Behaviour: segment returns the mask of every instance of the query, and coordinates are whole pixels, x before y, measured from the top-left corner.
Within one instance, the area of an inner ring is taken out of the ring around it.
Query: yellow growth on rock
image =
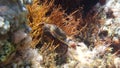
[[[43,24],[42,24],[43,22],[46,23],[54,24],[59,27],[63,30],[64,30],[67,35],[73,35],[77,34],[78,30],[77,31],[77,27],[79,24],[80,20],[78,20],[76,21],[73,15],[74,15],[74,13],[70,15],[65,16],[65,12],[63,10],[59,10],[62,8],[58,7],[56,8],[54,4],[53,5],[54,1],[52,0],[48,2],[47,0],[44,2],[40,4],[39,0],[33,0],[33,4],[28,6],[27,7],[29,12],[28,17],[29,21],[28,23],[32,29],[31,34],[33,40],[32,43],[32,47],[34,47],[39,43],[41,39],[42,29]],[[50,16],[46,16],[46,14],[49,12],[51,11],[52,12],[48,15]],[[67,20],[68,19],[70,20]]]
[[[40,4],[39,1],[40,0],[33,0],[33,4],[28,6],[27,6],[29,14],[28,15],[29,22],[28,22],[31,28],[32,28],[31,35],[33,40],[32,43],[32,47],[35,47],[38,43],[40,40],[42,29],[42,22],[48,22],[46,17],[45,16],[46,12],[48,12],[48,11],[52,5],[52,3],[51,1],[48,5],[47,2],[43,3],[44,4],[38,5]]]

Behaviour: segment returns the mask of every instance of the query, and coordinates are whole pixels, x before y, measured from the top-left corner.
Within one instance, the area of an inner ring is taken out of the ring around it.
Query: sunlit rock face
[[[19,45],[23,44],[22,42],[26,43],[27,41],[28,44],[28,40],[30,41],[31,39],[29,35],[30,30],[31,30],[29,26],[26,24],[27,20],[26,14],[27,16],[27,10],[25,6],[25,4],[31,3],[30,0],[26,1],[28,0],[0,0],[0,63],[4,62],[6,61],[8,57],[10,57],[13,52],[14,54],[14,52],[18,46]],[[24,42],[25,40],[26,42]]]

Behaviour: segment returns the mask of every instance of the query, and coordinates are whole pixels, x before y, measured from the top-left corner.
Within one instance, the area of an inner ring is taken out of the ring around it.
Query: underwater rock
[[[30,29],[29,31],[30,27],[26,24],[27,20],[27,10],[25,6],[25,5],[30,3],[33,1],[31,0],[0,0],[0,63],[4,63],[3,65],[8,63],[6,63],[10,57],[12,53],[15,53],[16,48],[22,43],[19,43],[24,41],[21,41],[29,36]],[[27,38],[30,39],[32,38]],[[28,42],[27,40],[26,42]]]
[[[99,22],[101,23],[105,23],[101,25],[100,32],[101,34],[101,31],[107,31],[108,32],[106,38],[108,38],[108,37],[112,39],[111,42],[112,40],[111,46],[113,49],[113,51],[114,53],[120,50],[120,41],[119,43],[120,39],[120,10],[119,12],[120,8],[120,1],[118,0],[106,0],[106,4],[102,6],[99,6],[101,9],[102,10],[99,15],[101,19],[102,20],[105,22]],[[118,52],[119,53],[120,55],[120,52]]]

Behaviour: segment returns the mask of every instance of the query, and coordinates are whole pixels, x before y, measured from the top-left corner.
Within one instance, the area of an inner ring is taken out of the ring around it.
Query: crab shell
[[[66,54],[67,50],[68,50],[68,46],[66,42],[66,39],[67,37],[64,31],[63,32],[60,28],[55,25],[51,24],[44,24],[43,29],[42,39],[42,43],[48,43],[54,41],[53,45],[57,46],[58,45],[59,45],[56,49],[55,51],[60,55],[62,55]]]

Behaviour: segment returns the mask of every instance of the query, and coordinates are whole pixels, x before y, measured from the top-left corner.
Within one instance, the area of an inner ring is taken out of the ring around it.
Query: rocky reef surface
[[[24,43],[27,47],[27,45],[32,39],[29,35],[29,33],[31,29],[26,23],[27,21],[27,10],[25,6],[25,4],[30,3],[29,1],[19,0],[1,0],[0,3],[0,64],[1,62],[0,66],[3,66],[4,68],[4,64],[5,65],[12,61],[11,59],[15,56],[17,50],[22,44],[24,47]]]
[[[84,0],[32,0],[1,0],[0,3],[0,68],[120,68],[120,15],[120,1],[118,0],[90,0],[92,1]]]

